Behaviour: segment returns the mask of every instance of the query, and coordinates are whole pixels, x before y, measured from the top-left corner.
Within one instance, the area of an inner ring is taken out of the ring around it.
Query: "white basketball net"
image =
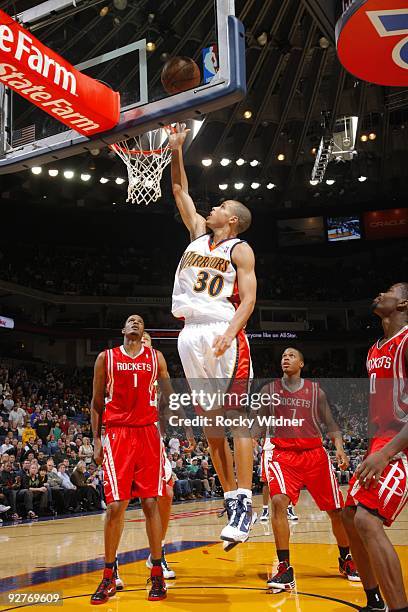
[[[121,158],[126,165],[128,173],[128,193],[127,202],[147,205],[158,200],[162,193],[160,184],[163,172],[165,168],[171,160],[171,150],[167,143],[167,133],[161,128],[137,137],[111,145],[111,149]]]

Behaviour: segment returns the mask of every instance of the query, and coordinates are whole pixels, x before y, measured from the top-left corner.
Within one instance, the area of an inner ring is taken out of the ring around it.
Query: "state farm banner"
[[[120,95],[108,87],[75,69],[71,64],[43,44],[8,15],[0,10],[0,82],[69,127],[86,136],[106,131],[117,125],[120,115]]]
[[[4,317],[0,315],[0,328],[4,328],[13,329],[14,327],[14,320],[10,318],[6,317]]]
[[[408,208],[404,208],[402,209],[395,209],[375,211],[371,211],[364,214],[365,237],[370,240],[405,237],[408,236]]]

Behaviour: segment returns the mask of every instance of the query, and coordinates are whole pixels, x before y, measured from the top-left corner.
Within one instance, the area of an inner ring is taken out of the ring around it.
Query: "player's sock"
[[[163,540],[162,539],[161,544],[162,550],[165,546],[165,540]]]
[[[159,559],[154,560],[152,557],[151,562],[153,567],[161,567],[161,558]]]
[[[237,499],[238,492],[237,490],[234,490],[230,491],[224,492],[224,499]]]
[[[286,562],[289,567],[290,565],[290,554],[288,549],[277,549],[277,552],[279,563]]]
[[[350,552],[350,548],[348,547],[344,547],[338,546],[339,551],[341,559],[346,559],[347,556]]]
[[[377,586],[371,589],[369,589],[365,590],[366,595],[367,599],[367,606],[369,606],[373,608],[380,608],[384,606],[384,602],[381,595],[378,584]]]
[[[115,561],[111,563],[105,563],[105,568],[107,569],[111,569],[112,571],[115,565]]]
[[[252,491],[248,489],[242,488],[238,488],[237,491],[237,495],[243,495],[247,497],[248,499],[252,500]]]

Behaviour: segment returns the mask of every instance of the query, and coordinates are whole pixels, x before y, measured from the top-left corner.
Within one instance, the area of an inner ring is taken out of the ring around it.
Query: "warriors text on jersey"
[[[405,354],[408,343],[408,326],[405,326],[393,337],[385,341],[378,341],[370,348],[367,358],[367,370],[370,381],[370,392],[369,425],[374,429],[371,433],[373,437],[372,442],[376,450],[383,446],[389,439],[394,437],[408,419],[408,383],[405,360]]]
[[[232,252],[237,243],[244,242],[238,238],[226,239],[217,244],[212,244],[212,236],[206,234],[191,242],[184,253],[178,267],[175,278],[172,302],[172,312],[175,317],[187,320],[220,321],[230,322],[239,303],[239,297],[237,281],[237,273],[232,261]]]
[[[276,427],[273,436],[266,436],[264,449],[269,450],[276,447],[280,449],[297,450],[318,448],[322,446],[322,438],[319,424],[318,407],[319,387],[318,383],[300,378],[299,388],[293,392],[285,383],[285,378],[274,382],[269,385],[269,393],[271,397],[279,396],[281,403],[272,405],[271,410],[276,420],[280,417],[296,419],[301,423],[298,427]]]
[[[106,386],[106,392],[105,409],[103,417],[104,424],[108,426],[125,426],[132,427],[152,424],[158,421],[156,393],[155,383],[157,379],[158,367],[157,355],[155,350],[142,345],[141,351],[134,357],[129,356],[123,346],[110,349],[105,352]]]

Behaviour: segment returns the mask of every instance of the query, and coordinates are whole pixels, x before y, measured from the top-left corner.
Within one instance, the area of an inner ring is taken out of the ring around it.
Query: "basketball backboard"
[[[110,13],[109,6],[94,2],[91,7],[88,0],[49,0],[18,15],[17,20],[44,44],[63,57],[79,70],[120,92],[121,112],[119,123],[111,130],[88,138],[67,127],[11,90],[0,85],[1,112],[0,157],[0,174],[18,171],[109,145],[175,121],[195,118],[233,103],[242,98],[246,91],[244,30],[242,24],[234,15],[234,0],[185,0],[180,3],[168,0],[156,3],[157,11],[146,14],[143,9],[151,3],[146,0],[129,0],[126,11]],[[161,84],[160,77],[165,58],[178,55],[192,57],[200,67],[202,78],[201,84],[194,89],[173,95],[166,94]]]

